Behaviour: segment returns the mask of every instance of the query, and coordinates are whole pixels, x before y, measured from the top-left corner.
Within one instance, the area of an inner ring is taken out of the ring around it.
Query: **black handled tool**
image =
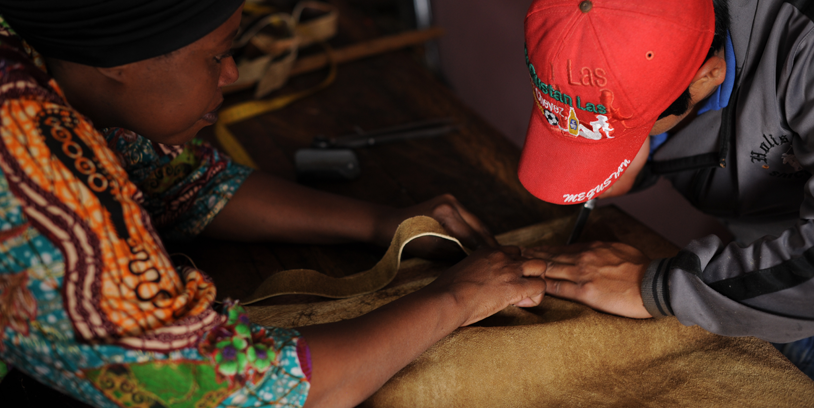
[[[358,159],[351,148],[369,147],[387,143],[411,139],[442,136],[460,128],[451,118],[444,118],[415,122],[369,132],[361,130],[354,134],[330,138],[319,136],[315,137],[311,148],[298,150],[295,154],[295,164],[299,180],[352,180],[358,177],[361,173]]]
[[[576,242],[579,238],[590,214],[596,204],[597,199],[595,198],[584,203],[580,210],[570,236],[567,241],[567,245],[570,245]]]
[[[371,132],[359,131],[355,134],[347,135],[334,138],[327,138],[320,136],[316,136],[312,144],[314,148],[324,149],[333,148],[354,148],[369,147],[386,143],[417,138],[432,137],[444,135],[458,129],[458,125],[450,118],[445,118],[416,122],[378,130]]]

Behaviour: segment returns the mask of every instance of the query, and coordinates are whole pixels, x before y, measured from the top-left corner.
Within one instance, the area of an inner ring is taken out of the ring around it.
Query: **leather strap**
[[[241,304],[249,305],[275,296],[286,295],[314,295],[337,299],[351,297],[371,293],[383,288],[394,279],[400,267],[403,249],[410,242],[418,238],[426,236],[433,236],[452,241],[459,245],[464,252],[470,253],[458,240],[448,235],[445,229],[435,219],[424,216],[417,216],[409,219],[400,224],[387,251],[381,260],[371,269],[360,273],[340,278],[334,278],[313,270],[302,269],[290,270],[277,273],[264,281],[253,294],[246,298],[241,300]]]

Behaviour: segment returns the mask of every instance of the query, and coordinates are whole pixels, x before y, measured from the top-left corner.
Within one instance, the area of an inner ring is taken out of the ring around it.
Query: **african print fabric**
[[[239,303],[227,303],[219,312],[212,309],[216,287],[201,271],[191,267],[176,267],[168,257],[157,229],[177,238],[197,235],[224,206],[251,171],[234,163],[204,143],[195,142],[179,147],[161,145],[122,129],[109,129],[105,136],[66,103],[58,85],[49,77],[40,58],[6,27],[0,29],[0,360],[61,391],[96,407],[125,407],[302,406],[309,388],[310,365],[307,346],[296,331],[261,327],[251,323]]]
[[[186,239],[199,234],[225,205],[243,181],[251,172],[250,168],[233,163],[217,150],[197,139],[184,146],[170,146],[152,142],[148,139],[124,129],[109,129],[105,133],[108,144],[118,157],[132,181],[144,195],[141,205],[150,215],[155,226],[164,239]]]

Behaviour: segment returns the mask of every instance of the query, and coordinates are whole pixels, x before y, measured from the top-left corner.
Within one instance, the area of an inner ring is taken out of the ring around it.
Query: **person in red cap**
[[[695,240],[674,258],[651,260],[636,249],[620,243],[598,243],[528,249],[525,254],[550,260],[546,273],[547,293],[582,302],[601,311],[637,318],[676,316],[684,325],[698,325],[714,333],[730,336],[755,336],[775,343],[803,372],[814,378],[814,247],[814,35],[814,10],[807,1],[745,1],[730,10],[726,0],[653,1],[607,0],[535,0],[525,20],[526,56],[535,102],[518,173],[523,186],[540,199],[557,204],[578,204],[595,198],[613,196],[653,184],[658,177],[665,177],[698,208],[723,220],[738,240],[726,246],[715,235]]]

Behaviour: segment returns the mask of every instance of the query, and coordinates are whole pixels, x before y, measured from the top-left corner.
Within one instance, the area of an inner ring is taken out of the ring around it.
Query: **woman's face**
[[[230,50],[239,25],[242,8],[241,6],[227,21],[214,31],[195,42],[170,54],[130,64],[127,76],[118,93],[113,99],[124,127],[157,142],[167,144],[182,144],[194,138],[203,127],[214,124],[217,119],[217,111],[223,101],[221,88],[237,80],[238,72]]]

